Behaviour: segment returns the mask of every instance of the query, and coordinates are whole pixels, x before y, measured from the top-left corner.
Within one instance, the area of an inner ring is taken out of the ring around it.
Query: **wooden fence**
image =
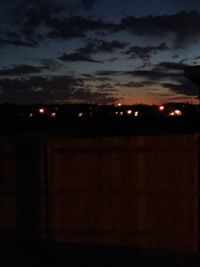
[[[79,244],[122,245],[135,247],[195,252],[199,251],[199,135],[174,135],[119,137],[89,138],[80,138],[9,140],[10,139],[0,140],[0,237],[46,239],[51,242],[62,242]]]

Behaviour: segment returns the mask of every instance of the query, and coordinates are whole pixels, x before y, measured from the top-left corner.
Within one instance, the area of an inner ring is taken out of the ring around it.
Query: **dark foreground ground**
[[[42,134],[42,135],[50,137],[60,136],[67,137],[93,137],[116,136],[121,136],[144,135],[148,134],[152,135],[163,134],[192,134],[200,132],[200,120],[199,115],[195,117],[181,117],[151,118],[132,119],[128,118],[122,118],[112,119],[108,118],[96,119],[74,120],[54,119],[56,120],[42,119],[35,119],[31,120],[27,119],[5,120],[0,120],[0,134],[12,136],[25,134],[37,136]]]
[[[8,243],[10,244],[1,243],[0,247],[1,249],[1,253],[0,266],[17,267],[45,267],[49,266],[56,267],[79,267],[84,266],[91,267],[105,267],[109,266],[122,267],[134,266],[139,267],[154,267],[158,266],[165,267],[200,267],[200,255],[196,254],[183,253],[179,252],[172,252],[138,249],[127,247],[114,247],[90,246],[78,245],[80,246],[61,244],[54,245],[46,244],[38,244]]]

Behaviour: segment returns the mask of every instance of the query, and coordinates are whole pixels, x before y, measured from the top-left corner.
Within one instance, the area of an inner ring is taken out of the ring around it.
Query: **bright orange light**
[[[54,112],[52,112],[51,115],[51,117],[54,117],[52,118],[56,117],[56,113]]]
[[[77,115],[80,117],[81,117],[85,114],[82,112],[81,112]]]
[[[166,108],[162,105],[160,107],[159,105],[159,110],[162,111]]]
[[[181,116],[182,114],[181,110],[176,109],[176,110],[173,111],[169,113],[169,116]]]
[[[177,116],[181,116],[182,114],[181,110],[178,110],[178,109],[174,111],[174,114]]]
[[[40,108],[39,111],[39,113],[44,114],[45,113],[45,109],[44,108]]]
[[[138,117],[139,113],[138,111],[135,111],[134,114],[135,117]]]
[[[123,105],[120,103],[118,103],[117,106],[119,106],[119,107]]]

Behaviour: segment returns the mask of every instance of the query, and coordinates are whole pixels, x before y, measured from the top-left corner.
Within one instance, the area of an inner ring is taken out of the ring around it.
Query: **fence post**
[[[49,184],[49,153],[50,153],[49,149],[49,145],[47,139],[44,143],[43,147],[44,159],[44,191],[45,205],[44,209],[45,215],[45,221],[46,235],[46,239],[47,243],[50,243],[51,239],[51,234],[50,217],[50,199]]]
[[[17,237],[20,241],[31,242],[37,242],[41,239],[41,235],[40,231],[41,227],[39,217],[39,210],[41,203],[41,170],[40,165],[41,153],[41,149],[39,140],[35,139],[31,139],[27,138],[22,140],[17,141],[16,146],[16,201],[17,229],[16,233]]]

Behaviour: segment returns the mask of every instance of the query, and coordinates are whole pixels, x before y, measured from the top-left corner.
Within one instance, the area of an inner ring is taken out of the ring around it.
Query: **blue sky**
[[[159,104],[169,102],[181,102],[198,103],[198,87],[194,85],[183,76],[183,69],[189,65],[196,65],[200,64],[199,44],[200,40],[200,2],[195,0],[67,0],[52,1],[48,0],[13,0],[8,2],[0,1],[0,47],[1,51],[0,70],[0,103],[8,102],[21,104],[40,103],[81,103],[114,104],[120,102],[126,104]]]

